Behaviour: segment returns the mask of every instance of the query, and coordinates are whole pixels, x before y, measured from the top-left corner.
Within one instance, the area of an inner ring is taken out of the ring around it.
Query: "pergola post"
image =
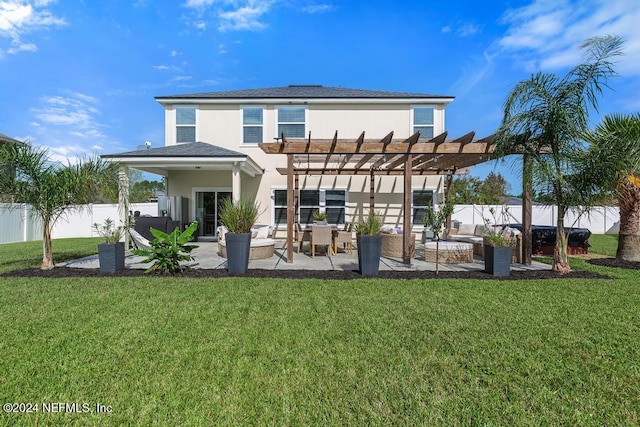
[[[522,263],[526,265],[531,265],[532,261],[532,162],[531,155],[527,153],[523,153],[523,176],[522,209]]]
[[[412,233],[411,203],[412,199],[412,166],[413,156],[409,154],[405,157],[404,176],[404,191],[403,214],[403,264],[411,264],[411,246],[410,248]]]
[[[299,175],[296,174],[294,177],[294,223],[299,225],[299,217],[298,219],[299,213]],[[297,226],[294,231],[294,237],[297,242],[299,237],[298,232]]]
[[[120,165],[118,172],[118,184],[119,190],[118,192],[119,196],[118,205],[119,219],[121,224],[128,225],[129,215],[129,176],[128,178],[129,168],[125,165]],[[124,238],[125,248],[129,249],[129,234],[124,232]]]
[[[374,171],[372,168],[370,171],[370,183],[369,204],[369,214],[373,214],[375,207],[375,178]]]
[[[294,161],[293,154],[288,154],[287,157],[287,225],[287,263],[293,263],[293,238],[294,216],[294,182],[293,177]]]
[[[445,199],[444,200],[445,202],[449,200],[452,184],[453,178],[453,174],[447,174],[445,178],[445,188],[444,195]],[[446,220],[445,227],[445,236],[449,235],[451,229],[451,225],[452,215],[449,215]]]

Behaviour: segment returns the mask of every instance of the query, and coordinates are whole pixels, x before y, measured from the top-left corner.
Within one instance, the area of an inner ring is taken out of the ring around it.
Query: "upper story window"
[[[430,139],[434,137],[434,107],[412,107],[413,116],[412,121],[413,129],[413,133],[420,131],[420,139]]]
[[[284,133],[285,137],[294,138],[305,138],[306,114],[306,108],[303,106],[286,106],[286,107],[277,107],[277,128],[278,130],[277,137],[281,137],[282,133]]]
[[[242,107],[243,123],[243,144],[255,144],[263,142],[263,107],[258,107],[252,106],[250,107]]]
[[[197,108],[194,106],[175,106],[176,118],[176,143],[190,143],[196,141],[196,112]]]

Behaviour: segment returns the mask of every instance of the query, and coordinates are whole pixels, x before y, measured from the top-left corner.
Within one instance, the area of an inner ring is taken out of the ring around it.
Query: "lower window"
[[[313,220],[313,214],[316,210],[327,214],[327,222],[331,224],[344,224],[346,216],[347,194],[347,190],[327,190],[323,189],[305,190],[299,190],[299,208],[298,215],[300,225],[312,224]],[[274,190],[274,221],[276,225],[281,224],[286,224],[287,204],[287,190]]]

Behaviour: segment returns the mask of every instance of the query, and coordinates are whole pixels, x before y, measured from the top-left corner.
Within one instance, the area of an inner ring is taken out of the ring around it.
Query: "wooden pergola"
[[[277,168],[280,173],[287,176],[287,262],[293,262],[294,221],[298,206],[298,176],[303,175],[370,175],[370,211],[374,210],[375,176],[404,176],[403,194],[403,230],[411,230],[411,212],[412,176],[437,175],[446,175],[449,184],[454,174],[462,169],[490,160],[494,148],[492,136],[481,139],[474,139],[475,131],[456,139],[448,139],[446,132],[428,140],[420,139],[419,131],[405,139],[393,139],[393,131],[381,139],[365,139],[365,131],[355,140],[338,139],[337,131],[332,139],[312,139],[310,134],[308,139],[286,139],[283,134],[279,141],[271,143],[260,143],[259,147],[267,154],[287,155],[287,168]],[[403,263],[410,263],[410,233],[403,233]]]

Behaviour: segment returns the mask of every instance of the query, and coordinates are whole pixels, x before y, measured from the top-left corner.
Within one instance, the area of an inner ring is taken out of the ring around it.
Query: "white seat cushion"
[[[464,223],[459,226],[457,234],[462,235],[473,235],[476,228],[476,224],[464,224]]]
[[[250,247],[254,248],[255,247],[263,247],[268,246],[275,245],[275,240],[270,238],[265,238],[267,239],[251,239]],[[222,240],[224,241],[219,241],[219,245],[226,247],[226,240]]]
[[[269,235],[269,228],[268,226],[264,226],[259,228],[258,227],[257,232],[255,238],[256,239],[267,239]]]

